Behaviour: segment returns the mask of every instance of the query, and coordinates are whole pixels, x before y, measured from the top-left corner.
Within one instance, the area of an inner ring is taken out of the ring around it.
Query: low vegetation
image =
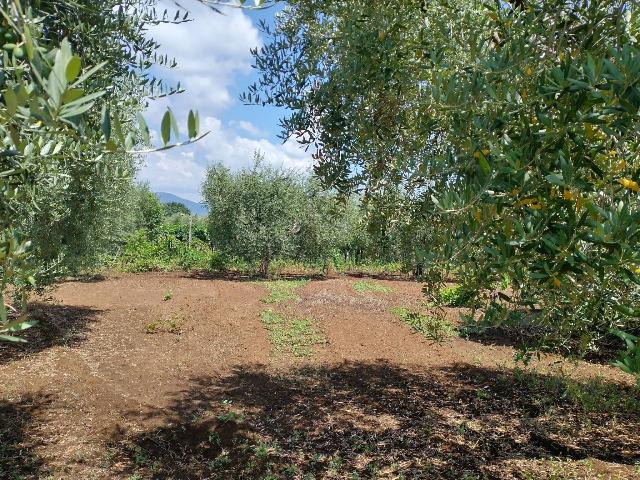
[[[300,297],[297,295],[296,291],[307,283],[307,280],[272,280],[268,281],[259,282],[256,284],[263,286],[268,291],[269,295],[261,300],[266,303],[280,303],[290,301],[299,301]]]
[[[386,286],[379,283],[366,280],[362,280],[354,283],[352,289],[358,293],[376,292],[377,293],[389,293],[393,290],[391,288]]]
[[[441,288],[438,293],[439,299],[443,306],[452,307],[458,307],[469,306],[474,298],[475,294],[472,290],[467,289],[459,285],[455,285],[451,286],[446,286]]]
[[[313,319],[309,318],[297,318],[288,314],[277,313],[270,309],[261,312],[261,319],[269,333],[269,337],[276,353],[282,353],[289,354],[295,357],[306,357],[312,355],[316,346],[326,343],[326,340]]]
[[[183,318],[183,314],[173,313],[168,318],[157,320],[147,324],[145,328],[146,333],[150,334],[163,333],[180,334],[182,330]]]
[[[426,338],[434,342],[441,342],[447,338],[456,335],[457,330],[447,319],[442,316],[430,314],[424,314],[402,307],[393,307],[390,312],[396,315],[414,331],[422,335]]]

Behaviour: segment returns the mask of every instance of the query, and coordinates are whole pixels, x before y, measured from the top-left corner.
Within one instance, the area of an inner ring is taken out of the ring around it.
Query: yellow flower
[[[474,216],[477,221],[480,221],[481,219],[481,213],[479,209],[478,209],[474,212]]]
[[[630,179],[626,178],[622,178],[617,181],[624,187],[630,190],[637,191],[635,192],[640,192],[640,185],[636,182]]]
[[[531,76],[533,73],[533,71],[531,67],[526,67],[524,71],[524,72],[527,76]]]
[[[568,189],[565,189],[563,192],[563,198],[570,201],[575,199],[575,197],[572,192]]]
[[[556,288],[560,288],[561,284],[561,282],[558,278],[554,278],[553,281],[553,283]]]

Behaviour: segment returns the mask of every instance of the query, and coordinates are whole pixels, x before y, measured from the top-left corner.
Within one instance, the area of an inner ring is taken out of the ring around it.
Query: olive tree
[[[140,114],[147,98],[171,92],[149,78],[147,71],[154,64],[167,62],[155,60],[159,45],[144,35],[148,24],[163,21],[176,21],[155,14],[154,1],[141,0],[127,6],[115,1],[82,2],[73,0],[30,2],[11,0],[0,4],[0,20],[2,51],[0,77],[0,139],[0,308],[0,340],[20,340],[12,334],[31,325],[24,314],[25,287],[55,278],[55,267],[66,260],[71,266],[95,247],[110,241],[109,233],[114,231],[112,219],[120,218],[122,199],[132,186],[132,179],[138,163],[137,155],[150,149],[141,146],[149,143],[149,130]],[[177,124],[172,114],[167,112],[161,122],[161,148],[170,148],[178,144]],[[197,139],[197,114],[190,113],[188,124],[188,141]],[[10,284],[16,297],[13,308],[5,305],[5,290]]]
[[[254,155],[254,164],[250,167],[234,172],[220,164],[209,167],[202,189],[204,200],[209,209],[208,221],[211,246],[231,255],[237,256],[251,263],[258,263],[258,270],[261,275],[267,275],[270,262],[276,257],[288,254],[293,248],[292,237],[299,231],[301,208],[304,194],[302,180],[296,172],[272,167],[265,163],[263,155],[257,151]]]
[[[402,186],[418,206],[416,218],[436,233],[424,247],[429,253],[435,287],[451,269],[486,296],[485,319],[501,323],[512,309],[526,310],[557,345],[588,351],[613,328],[637,332],[640,328],[639,291],[640,239],[638,126],[640,102],[640,51],[638,41],[638,10],[635,2],[602,0],[448,1],[389,1],[372,8],[369,1],[292,0],[272,29],[265,29],[272,40],[253,54],[262,77],[245,95],[246,102],[284,106],[291,112],[283,121],[284,137],[292,136],[316,151],[316,172],[328,185],[347,192],[363,187],[371,197],[380,196],[392,185]],[[488,295],[505,274],[510,278],[513,294]]]

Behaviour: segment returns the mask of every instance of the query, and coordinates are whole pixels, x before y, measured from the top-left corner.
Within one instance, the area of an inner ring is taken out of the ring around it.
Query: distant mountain
[[[207,207],[203,204],[191,201],[170,193],[166,192],[155,192],[158,197],[163,204],[174,202],[182,204],[190,210],[193,215],[203,216],[207,215],[208,211]]]

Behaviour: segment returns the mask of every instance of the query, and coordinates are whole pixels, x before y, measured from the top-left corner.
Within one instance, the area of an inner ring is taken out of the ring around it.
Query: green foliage
[[[282,121],[285,138],[304,131],[295,138],[317,151],[316,172],[326,185],[347,193],[364,187],[366,203],[373,206],[371,223],[386,239],[388,225],[401,223],[409,238],[420,239],[415,254],[430,266],[425,278],[441,287],[447,272],[453,271],[476,291],[491,291],[506,274],[511,282],[511,292],[501,300],[511,306],[538,309],[535,321],[543,327],[548,345],[578,344],[589,351],[613,328],[636,332],[640,324],[640,209],[640,157],[637,134],[640,104],[640,19],[636,3],[623,1],[567,2],[563,0],[516,2],[437,1],[424,3],[395,0],[373,7],[366,0],[325,2],[300,0],[284,11],[273,29],[265,28],[272,41],[254,53],[262,78],[246,92],[245,101],[283,106],[291,113]]]
[[[134,272],[180,270],[198,270],[221,271],[225,270],[228,261],[222,253],[213,250],[205,243],[196,239],[192,240],[191,245],[170,234],[163,226],[151,240],[145,230],[139,230],[129,239],[120,255],[116,258],[114,266],[125,271]]]
[[[404,307],[395,307],[391,309],[391,313],[399,316],[401,320],[411,327],[412,330],[423,335],[426,338],[434,342],[441,342],[448,337],[456,335],[456,328],[448,321],[443,317],[432,315],[426,315],[418,312],[412,311]]]
[[[368,207],[362,206],[359,197],[339,198],[334,191],[323,191],[315,177],[306,178],[294,172],[267,166],[261,154],[255,153],[253,167],[234,173],[220,165],[209,168],[203,187],[203,195],[209,208],[208,237],[213,247],[252,265],[263,276],[274,261],[289,261],[318,266],[326,273],[332,266],[341,271],[358,270],[366,264],[368,271],[395,273],[402,268],[400,261],[414,266],[415,262],[410,233],[397,227],[397,222],[389,225],[385,235],[378,235],[375,230],[367,231]],[[403,245],[398,238],[405,235]],[[375,263],[372,258],[386,260]]]
[[[296,294],[296,290],[302,287],[308,283],[306,280],[271,280],[273,281],[258,282],[258,284],[265,287],[269,293],[268,297],[263,298],[261,302],[268,303],[280,303],[288,301],[299,301],[300,297]]]
[[[229,255],[237,256],[248,262],[259,262],[259,273],[266,276],[271,260],[280,255],[284,255],[293,249],[292,237],[299,231],[299,214],[303,197],[302,181],[294,172],[275,169],[265,164],[263,156],[256,152],[253,167],[233,173],[221,164],[209,168],[203,187],[203,196],[209,208],[209,234],[212,246]]]
[[[164,208],[157,195],[151,191],[148,184],[139,184],[134,191],[134,203],[133,207],[135,214],[135,220],[134,227],[138,230],[142,229],[149,233],[151,236],[155,235],[162,224],[164,216]]]
[[[612,333],[617,336],[625,342],[627,350],[619,354],[619,359],[613,364],[627,373],[635,376],[637,380],[638,386],[640,386],[640,338],[631,334],[617,330],[613,330]]]
[[[265,326],[270,333],[270,339],[276,352],[283,352],[288,353],[296,357],[304,357],[312,355],[314,346],[326,343],[326,339],[322,333],[317,327],[313,319],[305,318],[291,318],[283,314],[277,313],[270,309],[261,312],[261,318]]]
[[[474,292],[460,285],[452,285],[454,286],[442,287],[438,293],[439,299],[442,305],[450,307],[459,307],[468,306],[474,297]]]
[[[188,215],[186,216],[192,215],[190,211],[184,204],[177,202],[169,202],[163,205],[165,217],[169,217],[177,214]]]
[[[160,21],[172,21],[155,13],[155,0],[140,0],[125,8],[115,0],[92,2],[62,0],[32,3],[16,1],[3,2],[0,6],[0,24],[3,33],[0,83],[0,238],[7,241],[2,247],[0,297],[11,285],[16,306],[24,310],[25,288],[33,288],[36,280],[41,285],[62,275],[95,265],[103,253],[114,251],[130,228],[132,180],[138,165],[139,140],[148,145],[148,129],[140,114],[150,96],[173,93],[147,74],[153,64],[166,64],[165,56],[157,55],[159,45],[148,37],[148,27]],[[170,148],[178,144],[175,131],[172,143],[165,137],[162,148]],[[197,128],[191,128],[187,144],[197,139]],[[193,126],[197,127],[197,114],[191,114]],[[175,124],[173,113],[166,117]]]
[[[366,280],[356,281],[352,286],[353,290],[359,293],[375,292],[382,293],[391,293],[392,289],[386,286],[379,283]]]

